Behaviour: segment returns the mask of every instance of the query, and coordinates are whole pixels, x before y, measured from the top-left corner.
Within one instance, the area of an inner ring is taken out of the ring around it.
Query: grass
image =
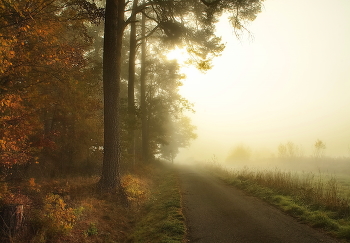
[[[161,163],[153,163],[146,166],[141,166],[122,176],[122,184],[126,191],[130,204],[128,208],[122,207],[114,195],[102,195],[95,191],[99,176],[85,177],[74,177],[62,179],[49,179],[37,180],[33,178],[19,183],[0,184],[0,205],[17,204],[25,204],[26,227],[14,237],[9,238],[11,243],[27,242],[34,243],[43,243],[47,242],[58,243],[66,242],[70,243],[91,242],[97,243],[148,242],[182,242],[185,234],[185,227],[184,220],[181,210],[181,203],[177,178],[173,169]],[[4,237],[0,242],[6,242]]]
[[[184,219],[182,212],[181,200],[178,181],[176,175],[172,169],[168,167],[163,167],[160,171],[156,172],[154,179],[155,187],[151,197],[148,201],[143,209],[139,219],[137,219],[137,223],[134,231],[130,238],[131,242],[151,242],[168,243],[183,242],[186,230]]]
[[[285,212],[314,227],[319,228],[336,237],[349,241],[350,239],[350,204],[349,189],[344,182],[348,182],[349,178],[342,178],[343,182],[339,182],[334,175],[324,175],[311,173],[293,173],[288,171],[274,170],[253,170],[246,168],[239,170],[228,170],[222,166],[216,163],[212,163],[205,166],[210,171],[228,183],[233,185],[265,200],[281,209]]]

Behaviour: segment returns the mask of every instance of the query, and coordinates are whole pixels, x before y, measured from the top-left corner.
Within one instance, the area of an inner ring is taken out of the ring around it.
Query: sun
[[[183,64],[188,60],[189,56],[186,50],[185,49],[176,47],[176,48],[167,53],[166,56],[168,60],[177,60],[179,64]]]
[[[187,50],[183,48],[175,47],[175,49],[173,49],[167,53],[166,54],[167,59],[170,60],[176,60],[180,66],[180,70],[179,68],[180,73],[184,74],[186,80],[190,79],[194,79],[198,78],[198,75],[200,72],[194,65],[190,64],[189,59],[190,61],[191,57]]]

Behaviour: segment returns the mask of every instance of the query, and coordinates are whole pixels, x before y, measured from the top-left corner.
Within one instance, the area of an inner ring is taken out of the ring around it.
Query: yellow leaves
[[[189,63],[187,64],[193,65],[199,70],[204,72],[210,70],[212,67],[211,61],[216,54],[214,52],[209,54],[206,53],[196,49],[193,47],[189,47],[188,46],[187,51],[191,56],[192,58],[186,62]],[[221,51],[220,49],[219,52]]]
[[[201,61],[197,62],[197,63],[196,67],[200,70],[203,71],[207,71],[211,69],[212,67],[212,66],[211,62],[207,60],[205,60]]]
[[[62,233],[68,233],[73,227],[77,219],[77,217],[73,208],[67,206],[63,199],[58,195],[50,194],[46,196],[44,201],[43,216],[49,231],[53,231],[52,234],[57,232]]]
[[[122,186],[123,186],[125,190],[129,200],[134,203],[139,204],[144,200],[146,199],[148,191],[147,187],[147,183],[146,181],[139,178],[134,175],[129,174],[122,177]]]

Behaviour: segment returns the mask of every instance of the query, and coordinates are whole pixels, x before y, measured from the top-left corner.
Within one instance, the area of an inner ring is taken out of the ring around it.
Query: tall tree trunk
[[[145,24],[146,18],[144,14],[142,15],[141,40],[142,38],[141,52],[141,78],[140,76],[141,84],[141,111],[142,133],[142,157],[144,162],[148,162],[149,151],[148,130],[147,112],[146,101],[146,47],[145,28]]]
[[[100,180],[100,187],[103,192],[114,193],[121,193],[122,198],[125,196],[121,186],[119,168],[121,156],[120,141],[120,128],[119,130],[120,116],[119,112],[120,110],[120,84],[121,62],[121,55],[122,41],[125,22],[124,21],[124,14],[125,0],[106,0],[105,17],[104,47],[103,58],[103,79],[104,101],[104,152],[102,174]]]
[[[135,103],[134,105],[135,99],[134,89],[135,77],[135,71],[136,49],[137,49],[136,42],[136,9],[138,4],[138,0],[134,0],[132,13],[130,21],[130,39],[129,62],[129,67],[128,71],[129,75],[128,84],[128,104],[129,128],[128,134],[129,142],[128,152],[131,156],[134,163],[135,163],[135,122],[136,124],[135,117]]]

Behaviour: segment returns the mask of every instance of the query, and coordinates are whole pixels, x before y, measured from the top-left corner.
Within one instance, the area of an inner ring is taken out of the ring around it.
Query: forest
[[[211,60],[225,48],[219,37],[215,36],[215,24],[223,12],[229,12],[231,22],[237,34],[245,30],[244,23],[253,20],[260,11],[261,0],[239,1],[179,1],[173,0],[133,1],[109,0],[105,1],[87,0],[1,0],[0,5],[0,166],[1,187],[0,196],[2,208],[2,229],[7,239],[17,230],[6,224],[6,206],[13,210],[13,205],[22,205],[44,211],[29,223],[32,230],[28,237],[36,240],[27,242],[52,242],[57,234],[73,227],[79,207],[74,210],[69,204],[64,187],[59,181],[64,177],[68,186],[68,177],[93,178],[93,185],[104,192],[125,195],[125,179],[122,187],[121,176],[161,159],[173,161],[181,147],[186,147],[196,136],[195,127],[185,113],[194,111],[193,105],[178,93],[184,77],[176,60],[168,60],[166,54],[176,47],[185,48],[189,54],[188,65],[193,65],[204,71],[211,68]],[[50,217],[55,218],[57,225],[51,222],[51,231],[41,232]],[[52,184],[43,185],[49,181],[56,181]],[[91,224],[89,233],[94,234]],[[34,238],[41,234],[42,239]]]
[[[31,167],[38,167],[38,171],[50,176],[69,173],[92,173],[101,167],[103,144],[103,105],[102,76],[103,22],[104,8],[85,1],[22,1],[18,3],[4,3],[2,9],[1,82],[1,177],[16,176],[16,172],[24,172]],[[159,50],[160,42],[164,43],[162,33],[143,33],[152,36],[144,55],[148,59],[141,62],[139,52],[141,39],[141,31],[135,20],[133,30],[126,30],[122,53],[123,57],[120,94],[121,156],[126,163],[134,163],[157,156],[167,159],[174,158],[179,147],[184,146],[195,137],[194,127],[183,114],[185,110],[192,110],[191,104],[177,93],[182,79],[177,62],[167,60],[164,54],[165,50]],[[141,114],[141,90],[140,79],[141,65],[149,81],[143,87],[144,110]],[[147,152],[141,153],[141,127],[146,134]],[[147,29],[156,29],[151,23],[147,23]],[[172,48],[171,43],[163,48]],[[181,125],[182,130],[175,129]]]

